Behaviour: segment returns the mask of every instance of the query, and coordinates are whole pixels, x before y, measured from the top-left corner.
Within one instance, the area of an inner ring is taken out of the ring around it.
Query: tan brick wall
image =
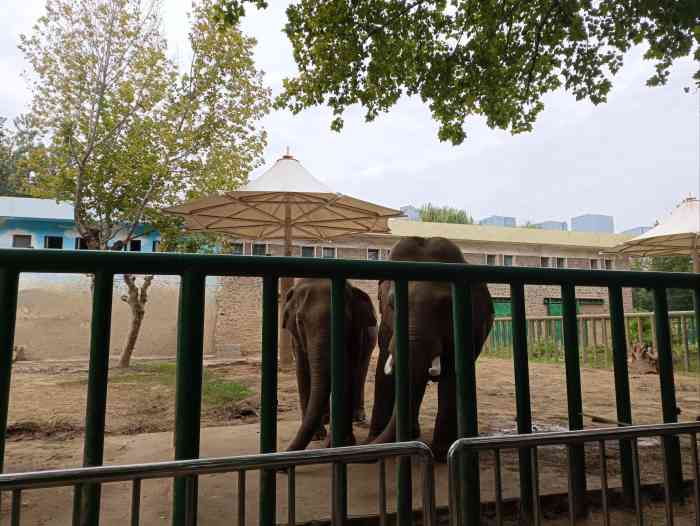
[[[222,278],[217,295],[217,322],[215,336],[217,347],[226,344],[239,344],[243,354],[256,354],[260,352],[261,338],[261,307],[262,281],[257,278]],[[465,242],[458,242],[469,264],[485,264],[485,253],[498,255],[498,264],[502,264],[502,254],[514,255],[515,266],[540,267],[540,257],[567,257],[567,267],[589,269],[589,259],[599,258],[598,250],[563,247],[557,251],[552,247],[527,246],[523,247],[511,245],[495,246]],[[337,243],[337,257],[345,259],[365,260],[367,256],[367,248],[380,248],[382,259],[387,259],[395,240],[388,238],[367,237],[354,239],[350,242]],[[547,316],[546,298],[561,298],[561,287],[554,286],[525,286],[526,313],[528,317]],[[587,314],[607,313],[608,309],[608,295],[606,289],[597,287],[576,287],[577,298],[603,299],[602,305],[582,305],[581,312]],[[372,299],[378,312],[377,297],[377,281],[358,280],[352,282],[367,292]],[[510,298],[510,286],[501,284],[489,284],[489,290],[494,298]],[[624,310],[632,312],[632,289],[623,289]],[[267,250],[274,255],[283,255],[281,243],[270,243]],[[616,269],[629,268],[629,260],[618,260],[615,264]],[[245,254],[252,254],[252,243],[245,242]],[[293,255],[301,255],[301,246],[293,246]],[[316,254],[320,256],[320,245]]]

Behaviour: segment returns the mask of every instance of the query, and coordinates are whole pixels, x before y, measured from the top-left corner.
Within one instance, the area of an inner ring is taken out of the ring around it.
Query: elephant
[[[413,438],[420,436],[418,421],[420,407],[428,381],[435,381],[438,385],[438,411],[435,423],[431,448],[436,459],[444,460],[449,447],[457,439],[456,380],[454,365],[454,342],[452,320],[452,293],[450,284],[434,282],[409,282],[408,289],[409,330],[409,368],[412,393],[411,406],[412,430]],[[396,419],[394,399],[393,357],[395,347],[394,334],[394,304],[393,281],[382,281],[379,285],[379,303],[381,318],[378,339],[380,351],[375,377],[375,395],[367,443],[383,443],[396,441]],[[390,259],[396,261],[427,261],[466,264],[464,257],[458,246],[448,239],[436,237],[429,238],[409,237],[401,240],[391,249]],[[477,358],[493,325],[494,311],[492,300],[486,284],[471,284],[473,327],[472,336]]]
[[[331,308],[331,281],[326,279],[303,278],[297,280],[286,296],[283,308],[283,327],[291,333],[293,350],[295,358],[302,422],[295,436],[288,447],[288,451],[304,449],[321,430],[325,434],[324,420],[327,416],[330,396],[331,334],[330,318]],[[346,392],[347,414],[352,414],[354,420],[362,419],[364,415],[364,387],[371,356],[377,341],[377,320],[373,304],[367,293],[347,283],[345,291]],[[350,425],[350,435],[344,438],[344,443],[350,445],[356,442]],[[326,447],[330,442],[330,436],[326,436]]]

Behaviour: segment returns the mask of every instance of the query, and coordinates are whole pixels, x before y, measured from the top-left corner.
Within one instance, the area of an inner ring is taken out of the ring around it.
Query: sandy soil
[[[87,369],[84,363],[19,362],[13,374],[6,470],[14,472],[80,465],[81,459]],[[106,463],[155,461],[172,458],[172,444],[168,434],[146,434],[172,430],[174,386],[155,386],[144,383],[115,382],[109,386],[107,424],[108,441]],[[512,432],[515,427],[515,393],[511,361],[481,358],[477,367],[479,426],[482,433]],[[202,433],[203,455],[257,453],[257,416],[241,416],[238,403],[227,407],[203,407],[202,426],[213,428]],[[566,393],[563,367],[553,364],[531,364],[532,411],[535,424],[540,431],[566,427]],[[584,412],[615,419],[613,375],[610,370],[582,369]],[[635,423],[661,422],[658,376],[646,375],[630,378]],[[291,438],[299,417],[294,371],[280,371],[279,383],[280,448]],[[548,448],[540,453],[543,492],[566,491],[565,449]],[[259,386],[259,362],[250,360],[225,364],[209,364],[217,373],[240,382],[256,393],[246,403],[255,408]],[[696,377],[676,376],[676,383],[680,420],[693,420],[700,412]],[[658,444],[652,441],[640,447],[643,482],[659,482],[661,459]],[[421,412],[421,425],[425,439],[430,439],[436,408],[436,388],[429,386]],[[514,455],[504,454],[504,496],[517,496],[517,465]],[[69,490],[52,491],[55,502],[46,495],[40,498],[48,519],[29,523],[54,524],[52,511],[66,505]],[[128,487],[121,491],[105,493],[106,508],[120,510],[128,508]],[[492,498],[492,464],[488,454],[482,460],[483,498]],[[587,453],[590,488],[598,485],[598,451],[591,448]],[[611,486],[617,484],[617,449],[611,445],[607,452]],[[362,508],[365,499],[374,506],[376,495],[355,489],[350,499],[354,506]],[[373,379],[371,373],[366,388],[366,408],[370,415],[373,392]],[[158,494],[165,504],[158,513],[167,514],[168,489],[160,489]],[[214,427],[247,438],[222,439]],[[359,439],[366,435],[366,425],[355,428]],[[213,485],[211,499],[222,493]],[[115,369],[110,371],[113,378],[125,373]],[[586,427],[601,427],[587,419]],[[446,478],[442,466],[437,478]],[[690,465],[685,465],[686,475],[690,478]],[[649,510],[654,517],[658,511],[657,506]],[[664,524],[650,517],[650,524]],[[446,503],[444,491],[438,498]],[[230,426],[244,426],[237,432]],[[226,517],[226,510],[221,508],[221,516]],[[206,524],[219,524],[214,519]]]

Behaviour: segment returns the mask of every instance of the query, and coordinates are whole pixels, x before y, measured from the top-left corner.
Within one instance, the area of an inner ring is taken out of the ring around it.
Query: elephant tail
[[[322,422],[322,419],[326,410],[330,394],[330,377],[328,367],[324,367],[320,362],[329,357],[317,352],[312,354],[315,358],[314,360],[310,354],[310,394],[306,410],[301,424],[294,438],[288,447],[286,451],[293,451],[305,449],[311,441]]]

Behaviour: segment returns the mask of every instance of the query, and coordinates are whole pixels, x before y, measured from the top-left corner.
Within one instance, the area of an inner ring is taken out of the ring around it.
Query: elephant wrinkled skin
[[[331,349],[330,343],[331,281],[324,279],[299,279],[287,294],[283,309],[283,327],[291,333],[296,365],[297,378],[302,416],[302,422],[296,435],[288,447],[289,451],[304,449],[319,431],[323,429],[323,418],[329,413]],[[364,418],[364,386],[371,356],[377,340],[377,320],[371,298],[363,291],[347,283],[345,293],[346,369],[347,373],[345,378],[347,411],[356,420]],[[349,445],[356,443],[350,426],[350,435],[344,438],[344,444]]]
[[[408,287],[410,380],[411,384],[411,412],[414,438],[420,435],[418,424],[419,411],[428,380],[438,382],[438,409],[431,447],[436,458],[443,461],[449,447],[457,439],[456,380],[454,365],[454,343],[452,321],[452,296],[450,283],[426,282],[410,282]],[[379,285],[379,298],[381,318],[378,339],[380,351],[375,379],[375,390],[368,442],[373,443],[393,442],[396,438],[394,392],[394,379],[390,357],[394,351],[394,298],[392,281],[382,281]],[[411,237],[400,240],[392,249],[390,259],[398,261],[426,261],[466,264],[460,248],[445,238],[429,238]],[[471,290],[474,327],[472,335],[477,358],[493,324],[494,312],[490,294],[485,284],[471,284]]]

